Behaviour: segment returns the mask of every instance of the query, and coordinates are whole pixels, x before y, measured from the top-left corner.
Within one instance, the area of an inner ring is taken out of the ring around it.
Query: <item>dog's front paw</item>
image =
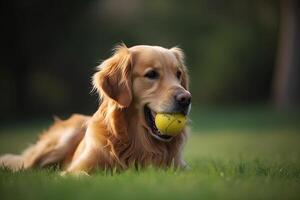
[[[71,171],[64,171],[59,174],[64,177],[70,175],[70,176],[81,177],[88,177],[90,176],[87,172],[83,171],[73,171],[75,172]]]

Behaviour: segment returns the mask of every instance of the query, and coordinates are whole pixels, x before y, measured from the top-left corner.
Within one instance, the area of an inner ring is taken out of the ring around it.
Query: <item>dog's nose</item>
[[[189,106],[190,102],[191,104],[191,94],[187,91],[182,91],[180,92],[175,95],[175,99],[178,104],[182,107],[186,107]]]

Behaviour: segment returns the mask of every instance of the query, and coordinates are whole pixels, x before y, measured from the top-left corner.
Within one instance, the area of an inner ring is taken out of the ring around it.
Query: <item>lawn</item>
[[[210,109],[206,110],[194,109],[192,116],[190,137],[184,152],[184,156],[191,169],[187,171],[175,171],[171,169],[166,171],[150,168],[138,172],[131,170],[118,174],[111,175],[100,172],[90,177],[75,178],[71,177],[60,177],[58,170],[50,169],[21,172],[14,174],[6,170],[0,170],[0,200],[9,199],[49,199],[53,200],[68,199],[182,199],[300,199],[300,116],[299,112],[277,113],[265,108],[253,108],[244,109]],[[0,153],[11,152],[18,152],[36,138],[36,134],[43,129],[48,122],[32,121],[27,123],[16,123],[2,124],[0,128]]]

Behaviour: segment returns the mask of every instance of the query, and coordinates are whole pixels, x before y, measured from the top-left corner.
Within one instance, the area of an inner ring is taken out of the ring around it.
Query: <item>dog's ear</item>
[[[170,49],[171,51],[175,56],[178,61],[181,65],[182,66],[180,66],[183,72],[182,77],[181,85],[186,89],[188,90],[189,88],[189,77],[187,68],[185,64],[185,55],[182,49],[178,47],[174,47]]]
[[[128,107],[132,101],[131,84],[130,72],[131,70],[131,55],[128,49],[125,45],[120,45],[115,48],[115,51],[113,56],[106,60],[98,67],[99,71],[94,74],[93,79],[93,83],[94,87],[99,93],[101,97],[107,96],[108,98],[112,99],[121,107]]]

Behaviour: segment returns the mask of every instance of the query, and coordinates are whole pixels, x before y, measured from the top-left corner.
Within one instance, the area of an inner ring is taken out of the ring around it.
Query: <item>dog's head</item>
[[[147,129],[149,133],[157,139],[163,141],[169,141],[173,138],[171,136],[161,135],[155,125],[154,120],[156,113],[181,113],[185,115],[189,113],[191,102],[191,95],[188,90],[188,77],[187,70],[184,64],[184,54],[182,50],[176,47],[169,49],[156,46],[149,46],[141,45],[128,48],[124,45],[117,47],[113,56],[102,63],[99,67],[99,72],[96,73],[93,78],[94,87],[98,90],[102,98],[111,100],[119,109],[129,109],[141,117],[143,122],[143,126]]]

